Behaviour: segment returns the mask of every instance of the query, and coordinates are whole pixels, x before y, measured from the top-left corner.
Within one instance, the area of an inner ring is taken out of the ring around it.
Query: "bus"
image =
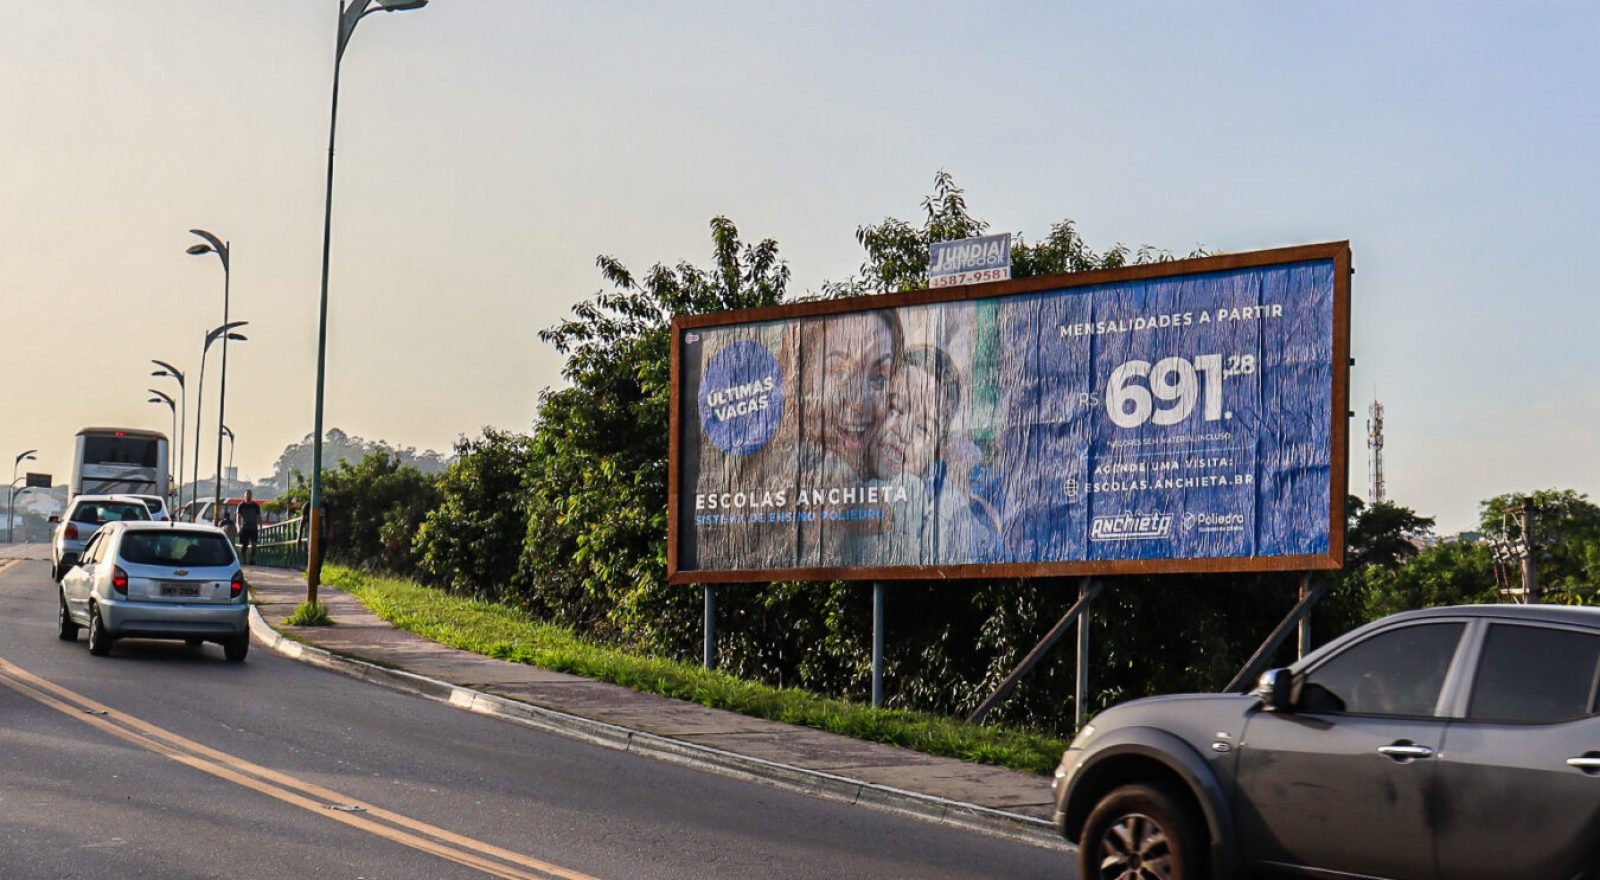
[[[163,433],[141,429],[89,427],[77,432],[69,489],[69,499],[80,494],[129,494],[152,495],[165,499],[169,497],[169,441]]]

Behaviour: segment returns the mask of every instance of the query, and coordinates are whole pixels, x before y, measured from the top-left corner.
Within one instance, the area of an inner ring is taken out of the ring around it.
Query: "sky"
[[[776,239],[798,295],[859,271],[856,227],[890,216],[914,219],[938,169],[949,170],[991,228],[1036,240],[1069,217],[1091,244],[1232,252],[1348,238],[1354,252],[1351,491],[1367,495],[1366,413],[1375,393],[1385,406],[1388,495],[1454,532],[1476,524],[1478,501],[1505,492],[1560,486],[1600,496],[1594,437],[1600,426],[1600,368],[1590,334],[1600,317],[1592,260],[1600,245],[1600,8],[1594,4],[1177,2],[1031,3],[538,3],[527,0],[434,0],[423,10],[367,17],[352,38],[341,76],[330,290],[326,426],[396,445],[444,451],[487,426],[528,431],[542,389],[560,386],[561,358],[536,335],[604,286],[594,259],[611,254],[630,267],[710,259],[709,219],[728,215],[747,240]],[[23,467],[66,478],[76,429],[101,424],[171,429],[167,408],[147,403],[151,357],[173,362],[196,380],[204,331],[222,321],[223,271],[214,256],[186,256],[191,228],[206,228],[232,243],[231,319],[250,322],[229,354],[227,414],[242,475],[265,478],[283,447],[311,433],[335,0],[0,1],[0,464],[31,447],[41,451]],[[207,423],[216,416],[217,359],[207,374]]]

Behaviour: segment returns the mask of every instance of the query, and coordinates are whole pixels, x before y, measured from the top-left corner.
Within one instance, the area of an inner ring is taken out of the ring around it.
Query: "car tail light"
[[[127,596],[128,590],[129,578],[127,573],[120,566],[116,566],[113,571],[112,584],[113,590],[120,595]]]
[[[79,534],[75,524],[69,521],[66,526],[64,533],[65,540],[76,540],[79,538]]]
[[[239,571],[234,573],[231,583],[231,597],[236,598],[242,595],[246,584],[242,571]]]

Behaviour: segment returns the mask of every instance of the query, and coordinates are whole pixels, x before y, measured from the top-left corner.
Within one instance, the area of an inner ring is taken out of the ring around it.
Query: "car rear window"
[[[158,467],[159,447],[157,440],[143,437],[83,436],[83,462],[94,464],[123,464],[151,467]]]
[[[151,512],[156,513],[161,512],[164,508],[163,502],[159,499],[153,498],[142,499]]]
[[[1565,630],[1529,626],[1496,624],[1490,627],[1474,683],[1468,715],[1469,719],[1496,722],[1550,724],[1583,717],[1594,711],[1595,693],[1600,677],[1600,636]]]
[[[161,532],[131,531],[124,535],[120,550],[121,558],[128,563],[150,565],[204,567],[233,565],[235,558],[231,543],[222,535],[183,531]]]
[[[78,523],[98,525],[111,522],[136,520],[147,521],[151,519],[149,509],[139,503],[117,502],[90,502],[78,506],[71,516],[71,520]]]

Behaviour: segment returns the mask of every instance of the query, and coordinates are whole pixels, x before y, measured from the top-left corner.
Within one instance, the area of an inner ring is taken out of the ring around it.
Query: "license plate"
[[[200,585],[183,583],[166,583],[161,586],[160,595],[164,597],[198,597],[200,593]]]

